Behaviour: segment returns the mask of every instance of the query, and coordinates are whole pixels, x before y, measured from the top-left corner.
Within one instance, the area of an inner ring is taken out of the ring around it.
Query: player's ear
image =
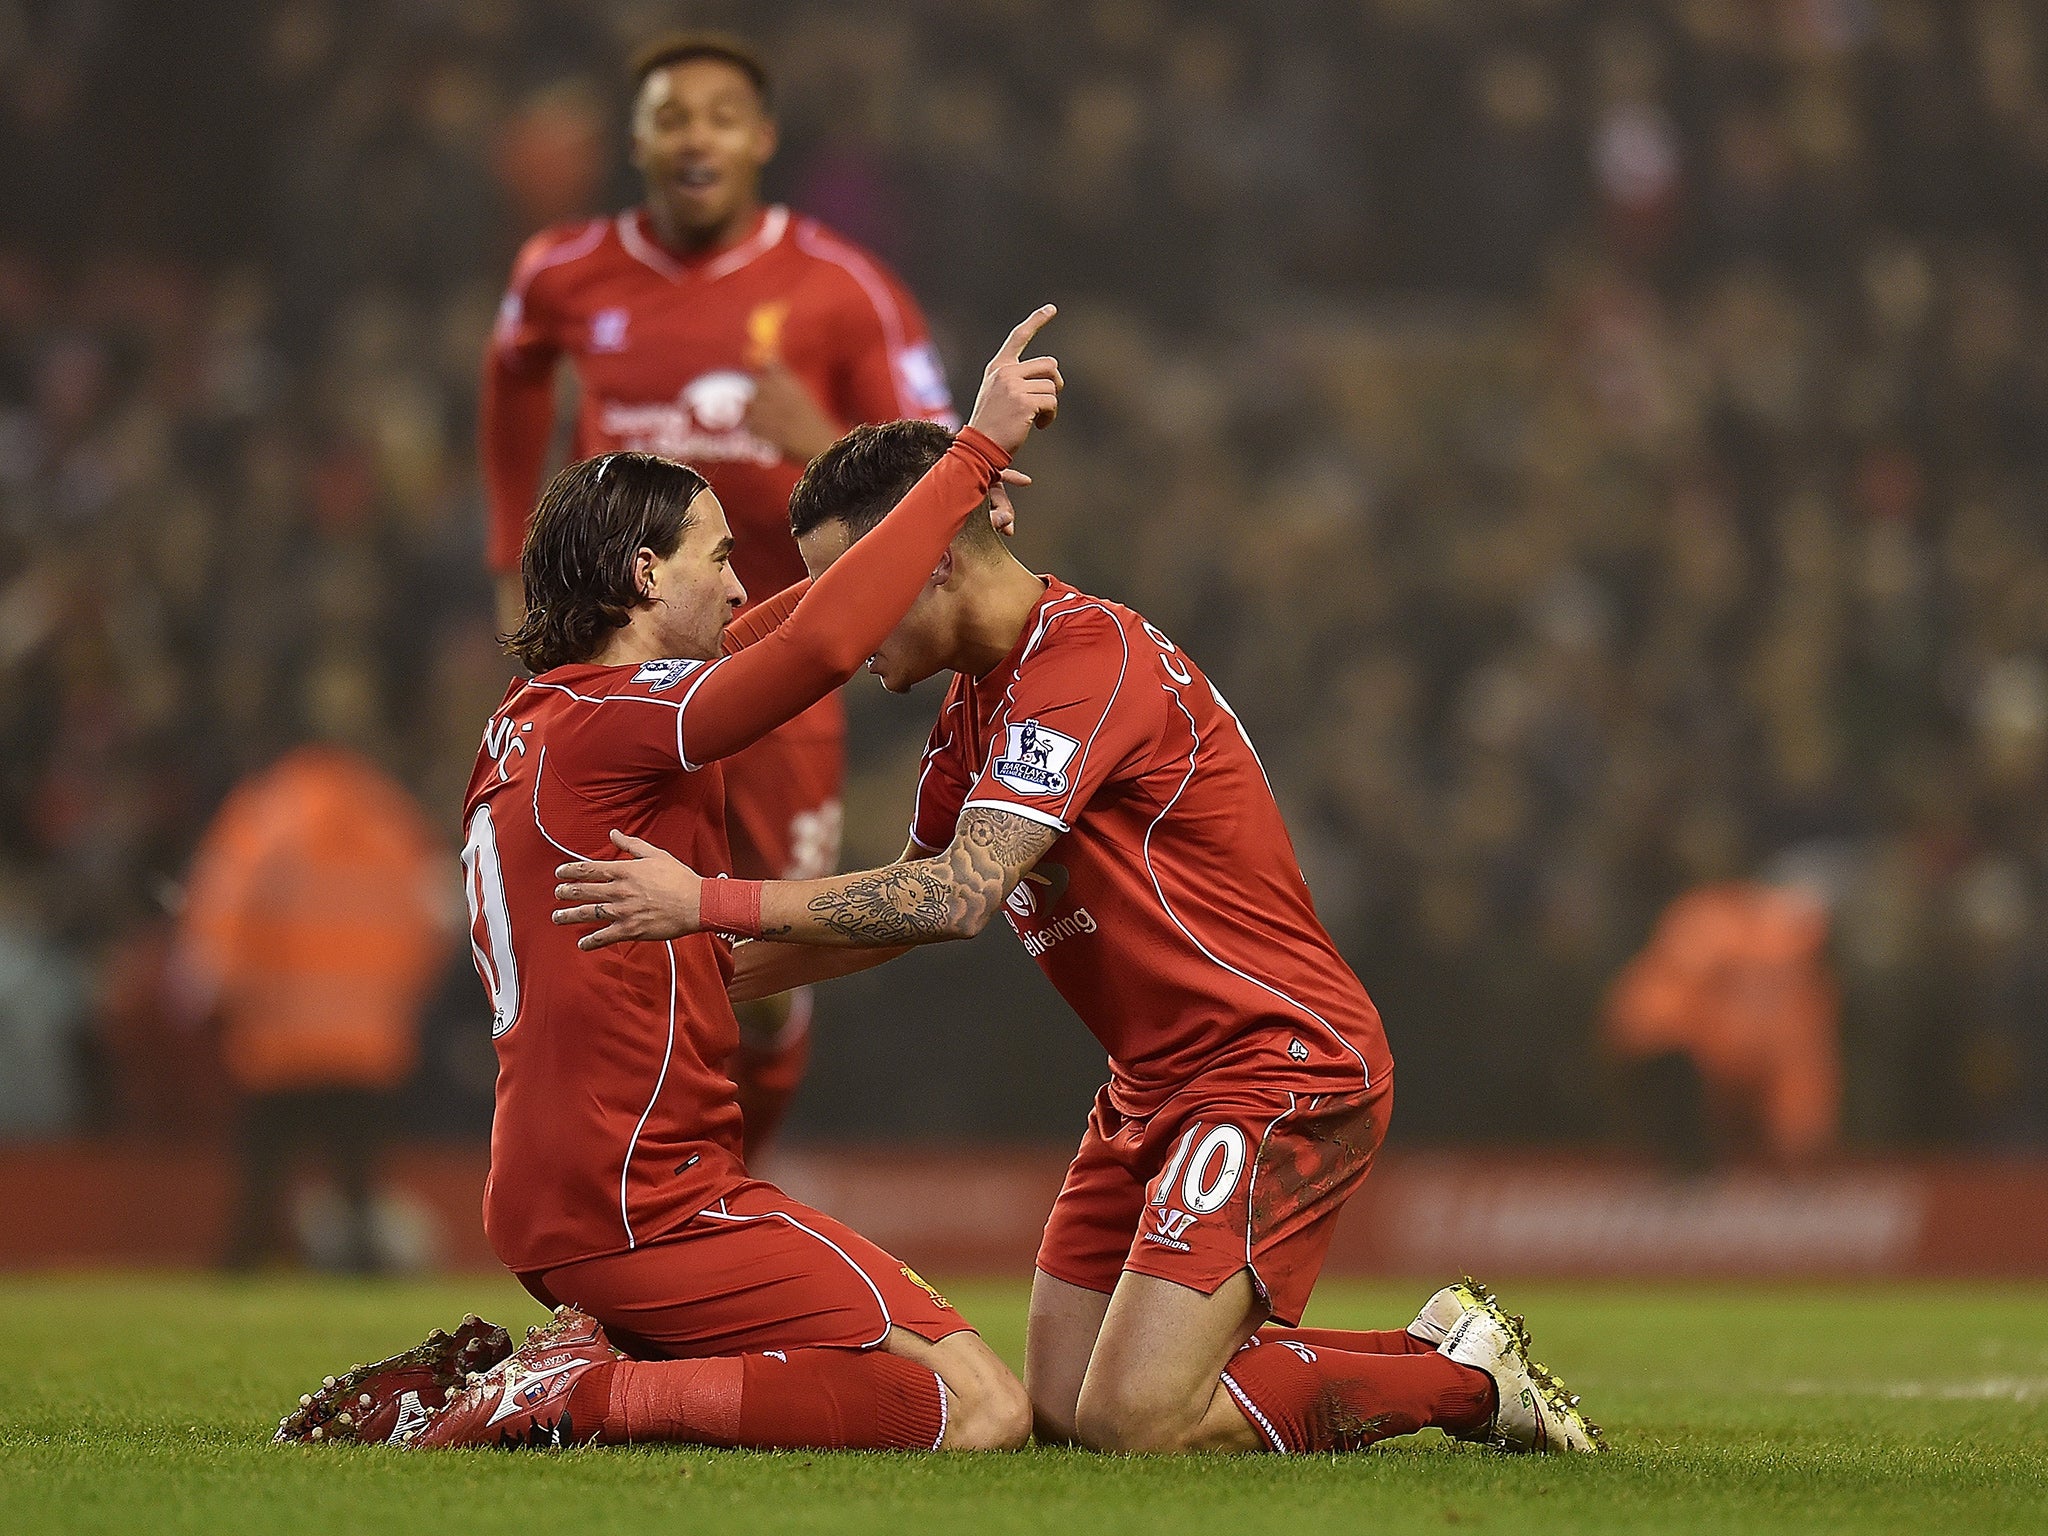
[[[934,569],[930,585],[935,588],[942,588],[948,584],[956,568],[955,554],[949,546],[941,555]]]
[[[758,138],[757,163],[763,167],[773,158],[779,147],[779,126],[776,120],[764,107],[757,132]]]

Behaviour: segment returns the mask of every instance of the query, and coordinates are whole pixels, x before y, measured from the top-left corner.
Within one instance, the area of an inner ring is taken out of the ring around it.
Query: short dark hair
[[[633,54],[627,70],[635,99],[651,74],[671,66],[700,59],[709,59],[727,63],[742,72],[752,83],[764,109],[772,107],[772,81],[764,60],[748,43],[733,35],[716,32],[675,32],[652,39]]]
[[[569,464],[552,479],[536,506],[522,547],[521,568],[526,617],[504,644],[535,674],[593,658],[611,633],[626,624],[641,595],[635,583],[634,558],[645,547],[664,559],[674,553],[691,523],[689,506],[709,485],[696,470],[672,460],[640,452],[613,452]]]
[[[934,421],[901,420],[858,426],[839,439],[809,464],[790,496],[790,522],[793,535],[800,537],[828,521],[844,521],[855,540],[877,525],[951,447],[954,433]],[[972,542],[981,543],[984,533],[991,548],[999,541],[987,517],[978,513],[970,517],[964,531]]]

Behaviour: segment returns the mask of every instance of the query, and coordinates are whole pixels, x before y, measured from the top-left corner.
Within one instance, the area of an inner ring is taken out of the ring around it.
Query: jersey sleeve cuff
[[[1013,802],[993,799],[979,799],[966,801],[961,810],[984,808],[1010,813],[1055,829],[1062,833],[1072,830],[1069,824],[1048,812]]]
[[[954,439],[955,445],[965,447],[986,466],[985,478],[991,480],[1012,462],[1011,456],[984,433],[969,424],[960,428]]]

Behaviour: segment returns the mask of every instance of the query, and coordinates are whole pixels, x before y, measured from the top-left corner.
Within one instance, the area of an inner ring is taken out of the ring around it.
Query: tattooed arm
[[[763,891],[762,924],[763,935],[800,943],[860,947],[909,945],[976,936],[995,915],[1015,885],[1060,835],[1057,829],[1009,812],[976,805],[962,814],[952,843],[942,852],[878,869],[818,881],[769,884]]]
[[[813,881],[766,883],[762,888],[761,937],[796,944],[853,948],[899,947],[976,936],[998,912],[1009,892],[1061,834],[1057,829],[1009,812],[976,806],[963,813],[950,846],[937,853],[870,870]],[[699,931],[700,876],[655,846],[614,831],[612,841],[629,856],[621,860],[564,864],[558,871],[556,924],[596,928],[578,940],[586,951],[623,941],[668,939]]]

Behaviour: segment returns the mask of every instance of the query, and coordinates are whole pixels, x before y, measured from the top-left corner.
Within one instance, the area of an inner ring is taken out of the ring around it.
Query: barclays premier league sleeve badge
[[[659,659],[643,662],[631,680],[634,684],[649,685],[649,692],[660,693],[672,688],[706,664],[702,661],[691,659]]]
[[[1054,796],[1065,794],[1068,788],[1066,770],[1080,747],[1075,739],[1031,721],[1008,724],[1005,750],[992,765],[992,777],[1006,788],[1023,795]]]

